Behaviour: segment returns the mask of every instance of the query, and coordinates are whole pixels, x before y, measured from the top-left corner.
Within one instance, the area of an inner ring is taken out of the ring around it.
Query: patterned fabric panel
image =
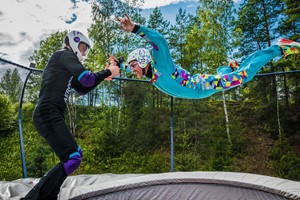
[[[247,74],[245,70],[243,71],[220,75],[198,74],[191,76],[189,72],[186,70],[180,67],[176,67],[175,72],[171,75],[173,79],[174,79],[181,85],[185,87],[193,89],[210,90],[223,90],[238,86],[242,84],[247,78]]]
[[[162,73],[160,73],[156,70],[157,69],[153,67],[154,66],[153,63],[152,61],[152,63],[153,71],[152,77],[150,81],[151,83],[155,83],[161,74]]]

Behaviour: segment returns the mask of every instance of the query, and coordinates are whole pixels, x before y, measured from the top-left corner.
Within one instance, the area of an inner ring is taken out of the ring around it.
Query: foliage
[[[22,81],[19,73],[17,68],[14,68],[14,70],[12,72],[11,69],[7,69],[1,79],[0,84],[0,93],[7,95],[10,99],[12,103],[14,103],[18,102],[19,97],[21,93],[22,87]]]
[[[52,34],[44,40],[43,39],[40,43],[40,48],[37,50],[35,50],[32,56],[30,56],[29,60],[35,62],[36,64],[36,68],[39,69],[44,69],[50,57],[54,52],[59,50],[63,48],[64,40],[65,37],[67,33],[67,31],[63,31],[63,32],[58,31]]]
[[[0,95],[0,117],[1,115],[0,122],[0,136],[5,136],[14,131],[16,127],[16,114],[14,110],[11,102],[9,98],[8,97],[1,94]]]
[[[16,131],[11,134],[7,136],[0,135],[0,145],[1,149],[0,160],[1,158],[0,167],[0,177],[1,181],[9,181],[18,179],[22,177],[22,172],[20,150],[19,137]]]
[[[42,74],[41,72],[34,72],[36,73],[31,73],[27,83],[26,88],[24,99],[24,100],[28,101],[32,103],[37,103],[39,92],[41,86]]]
[[[271,175],[299,181],[300,123],[300,95],[299,74],[288,74],[284,76],[258,77],[244,86],[226,92],[226,103],[229,122],[225,120],[221,94],[216,94],[209,98],[200,100],[174,99],[174,119],[175,171],[195,171],[202,170],[235,171]],[[80,167],[74,174],[123,173],[160,173],[170,171],[170,97],[146,83],[115,81],[103,82],[91,94],[82,97],[72,94],[72,104],[65,116],[75,138],[84,151],[83,161]],[[237,22],[233,25],[235,12],[232,1],[214,1],[202,0],[196,16],[190,16],[180,9],[175,24],[169,27],[158,7],[154,10],[147,24],[164,34],[169,31],[168,39],[174,62],[193,72],[212,72],[220,65],[226,63],[228,57],[232,56],[232,50],[238,53],[236,58],[243,59],[254,51],[268,46],[270,41],[278,35],[275,31],[276,19],[285,19],[280,22],[279,31],[293,38],[298,38],[298,15],[291,10],[293,1],[265,1],[245,0],[239,9]],[[119,31],[110,19],[111,15],[122,16],[125,11],[139,24],[146,24],[146,19],[141,16],[139,10],[119,1],[100,0],[93,3],[93,24],[88,31],[94,45],[85,64],[91,71],[103,69],[108,53],[126,57],[129,51],[139,46],[146,46],[139,38]],[[40,77],[38,73],[30,78],[22,111],[22,124],[28,177],[40,177],[59,161],[44,139],[39,136],[32,122],[32,114],[37,98]],[[6,95],[0,95],[1,132],[0,137],[1,158],[0,171],[0,180],[13,180],[21,177],[20,145],[16,122],[17,108]],[[43,69],[50,55],[61,46],[65,32],[57,32],[44,41],[41,47],[31,58],[36,61],[39,69]],[[299,69],[299,57],[294,56],[267,66],[263,71],[287,71]],[[229,143],[226,133],[226,123],[228,124],[232,143]],[[279,137],[279,129],[284,134]],[[283,30],[282,24],[289,28]],[[129,1],[135,4],[139,1]],[[278,128],[278,121],[282,124]],[[278,101],[278,110],[275,106]]]
[[[299,181],[300,179],[300,158],[292,151],[291,147],[285,137],[282,140],[278,140],[275,145],[272,149],[270,153],[270,157],[273,165],[280,177],[286,178],[287,179],[291,179]]]
[[[174,62],[187,69],[188,69],[189,64],[189,60],[185,59],[185,57],[188,53],[187,54],[186,41],[186,36],[189,30],[192,26],[195,20],[193,16],[189,14],[190,15],[187,15],[185,10],[182,10],[180,7],[179,12],[176,16],[176,23],[173,25],[171,25],[170,32],[169,40],[169,44],[171,51],[172,57],[174,61]]]
[[[165,27],[169,27],[170,23],[169,21],[163,19],[162,13],[161,11],[157,6],[152,12],[149,17],[149,19],[147,23],[147,27],[149,27],[149,28],[157,31],[163,35],[167,40],[169,36],[169,34],[167,33],[169,33],[168,29]]]
[[[285,1],[281,2],[283,10],[282,11],[284,15],[283,20],[280,21],[278,29],[281,34],[291,39],[299,42],[300,36],[300,11],[299,2],[296,0],[283,0]]]

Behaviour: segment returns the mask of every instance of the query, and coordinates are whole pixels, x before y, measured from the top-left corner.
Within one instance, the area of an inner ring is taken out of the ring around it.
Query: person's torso
[[[154,64],[152,68],[152,77],[151,81],[153,85],[163,92],[174,97],[181,98],[194,99],[205,98],[211,95],[216,92],[211,84],[207,85],[208,84],[203,83],[204,79],[201,74],[197,74],[192,77],[188,74],[189,75],[182,73],[187,71],[177,66],[175,67],[175,71],[171,73],[162,73],[157,69],[159,64]]]
[[[42,78],[42,83],[37,106],[43,109],[47,108],[56,109],[63,113],[66,107],[67,102],[71,87],[76,83],[72,74],[65,65],[61,63],[61,59],[67,59],[63,61],[68,64],[68,59],[70,59],[70,64],[72,61],[72,56],[77,56],[72,54],[72,52],[67,52],[69,51],[65,49],[54,53],[49,60],[44,70]]]

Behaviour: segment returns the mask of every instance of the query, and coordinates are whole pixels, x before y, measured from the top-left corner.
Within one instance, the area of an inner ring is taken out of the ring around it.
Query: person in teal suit
[[[195,99],[199,99],[208,97],[218,92],[228,90],[236,87],[247,82],[251,81],[258,71],[271,60],[276,57],[285,57],[292,54],[300,54],[300,43],[285,39],[280,39],[277,44],[266,49],[255,52],[252,54],[238,67],[237,62],[233,61],[229,63],[229,66],[222,66],[217,69],[217,74],[213,75],[209,74],[195,74],[193,75],[183,68],[174,64],[172,60],[168,45],[164,37],[159,33],[146,27],[138,25],[132,22],[129,16],[125,14],[124,18],[117,18],[121,29],[127,32],[131,32],[139,36],[149,42],[152,47],[152,51],[151,52],[144,48],[139,48],[129,53],[127,60],[127,65],[121,62],[121,68],[136,74],[138,78],[144,76],[150,79],[150,82],[161,91],[171,96],[180,98]],[[116,61],[116,57],[110,56],[109,60],[113,62]]]

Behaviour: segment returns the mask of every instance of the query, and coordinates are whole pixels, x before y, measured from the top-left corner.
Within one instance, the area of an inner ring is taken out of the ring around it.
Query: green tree
[[[281,35],[281,37],[285,37],[296,41],[300,40],[300,14],[300,9],[298,1],[292,0],[286,0],[282,2],[282,9],[283,19],[279,21],[279,25],[277,29]],[[286,109],[290,109],[290,103],[294,101],[296,103],[293,105],[300,105],[300,89],[299,84],[300,86],[299,76],[294,76],[289,79],[284,74],[283,79],[284,84],[281,88],[285,95],[285,103]],[[290,58],[286,60],[282,60],[275,65],[276,69],[281,71],[300,70],[300,58],[296,55],[294,56],[290,56]],[[298,109],[298,106],[294,106],[293,109]],[[288,95],[291,91],[294,95]],[[293,82],[295,84],[289,84]]]
[[[168,20],[166,20],[163,18],[161,10],[157,7],[150,13],[149,19],[147,23],[148,24],[147,27],[154,30],[158,31],[160,33],[168,40],[169,37],[170,23]]]
[[[33,72],[35,73],[31,73],[31,74],[26,85],[25,95],[25,99],[28,101],[32,103],[36,103],[38,99],[39,93],[42,77],[42,72]]]
[[[200,5],[197,11],[197,20],[202,23],[195,23],[187,35],[187,53],[186,60],[192,60],[191,64],[190,69],[192,73],[197,73],[201,72],[206,73],[214,73],[217,66],[224,65],[227,61],[227,59],[231,52],[232,48],[232,43],[235,41],[233,37],[233,28],[232,24],[234,21],[234,15],[235,11],[233,1],[215,1],[201,0]]]
[[[201,22],[201,26],[198,30],[196,24],[191,31],[191,35],[188,35],[188,44],[191,45],[191,49],[196,49],[196,52],[201,52],[201,63],[202,67],[206,72],[213,73],[217,67],[223,65],[227,62],[227,58],[232,48],[231,48],[233,40],[233,29],[234,15],[235,11],[233,1],[213,1],[201,0],[198,12],[198,18]],[[229,123],[226,104],[225,93],[223,93],[224,110],[226,122],[226,126],[229,127]],[[231,138],[229,128],[227,128],[227,135],[229,143],[231,143]],[[202,39],[201,44],[196,40]],[[196,47],[195,43],[200,45],[200,47]],[[192,38],[197,35],[196,39]],[[195,69],[198,70],[198,67]]]
[[[281,7],[280,1],[268,0],[259,1],[255,0],[246,0],[241,6],[238,15],[237,26],[243,33],[244,37],[238,49],[238,51],[243,59],[255,51],[263,49],[271,46],[271,41],[279,35],[273,30],[281,16],[280,13],[282,12]],[[264,118],[270,118],[273,113],[276,113],[277,95],[277,84],[274,76],[267,79],[259,79],[253,83],[253,88],[258,92],[250,93],[251,96],[244,97],[247,98],[261,99],[261,106],[265,109],[262,112]],[[270,61],[261,71],[273,72],[276,71],[274,64]]]
[[[43,39],[40,43],[40,48],[34,51],[33,55],[29,57],[29,60],[35,63],[36,63],[36,68],[39,69],[44,69],[49,59],[54,52],[59,50],[63,48],[64,43],[64,39],[67,33],[67,31],[61,31],[63,32],[58,31],[52,34],[44,40]]]
[[[198,10],[198,18],[201,23],[201,27],[196,32],[202,37],[200,49],[203,47],[201,58],[202,65],[204,70],[208,72],[214,72],[216,68],[223,64],[227,63],[228,56],[231,52],[232,48],[232,37],[233,29],[232,25],[234,21],[234,13],[235,11],[233,1],[214,1],[202,0],[200,2],[200,6]],[[190,41],[193,42],[194,40]]]
[[[279,35],[271,29],[276,26],[279,16],[277,16],[281,13],[281,9],[279,1],[269,0],[258,1],[256,0],[245,0],[241,5],[240,9],[238,13],[237,27],[241,29],[243,33],[244,37],[241,43],[239,50],[240,55],[244,58],[246,57],[254,51],[263,49],[271,45],[271,41]]]
[[[170,30],[171,30],[170,35],[169,42],[170,40],[169,47],[170,47],[173,60],[181,66],[188,70],[189,70],[189,61],[185,59],[185,55],[187,54],[186,46],[186,36],[191,27],[193,22],[193,18],[191,14],[187,15],[186,11],[180,8],[179,12],[176,16],[176,22],[173,26],[172,24]]]
[[[161,11],[157,6],[150,14],[150,15],[149,19],[147,23],[147,27],[156,31],[160,33],[167,41],[168,43],[170,28],[170,23],[169,21],[164,19],[162,15]],[[157,89],[153,87],[152,90],[153,108],[158,107],[156,108],[161,107],[161,106],[163,102],[164,101],[162,92],[158,91]]]
[[[6,70],[6,71],[1,79],[0,86],[0,92],[6,95],[10,98],[11,102],[14,103],[18,102],[20,94],[21,94],[22,86],[22,80],[21,80],[19,72],[17,68],[14,68],[14,70],[12,72],[11,69]]]
[[[1,181],[10,181],[18,179],[22,177],[22,171],[20,155],[20,151],[19,138],[18,134],[14,133],[15,134],[10,134],[5,136],[1,135],[0,136],[0,146],[1,150],[0,159],[1,159],[0,166],[0,177]],[[1,126],[2,128],[2,123]]]
[[[292,40],[298,41],[300,38],[300,11],[299,2],[296,0],[285,0],[282,2],[283,12],[283,16],[284,14],[283,20],[280,21],[278,29],[281,34],[287,37]]]
[[[88,30],[90,39],[93,41],[93,46],[89,53],[88,58],[85,64],[88,69],[92,71],[100,70],[105,68],[105,64],[107,59],[109,55],[113,53],[113,45],[115,41],[116,29],[110,19],[114,15],[115,3],[114,1],[102,0],[92,4],[92,10],[93,22],[91,26]],[[99,97],[99,89],[97,88],[87,94],[88,105],[92,106],[96,105],[97,100]]]
[[[200,26],[200,24],[196,23],[195,23],[189,31],[186,36],[186,47],[185,47],[187,52],[185,56],[186,64],[184,67],[192,73],[203,72],[204,72],[204,67],[203,60],[202,58],[205,52],[203,42],[205,39],[205,35],[199,34]]]
[[[1,115],[0,122],[0,136],[6,135],[14,130],[15,130],[16,122],[16,114],[14,111],[11,101],[7,96],[0,94],[0,117]]]

